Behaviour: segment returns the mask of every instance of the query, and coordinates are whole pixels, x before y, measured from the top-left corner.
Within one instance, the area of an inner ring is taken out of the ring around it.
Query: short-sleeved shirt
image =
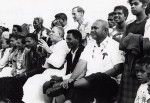
[[[90,23],[84,20],[82,24],[78,26],[77,30],[78,29],[81,33],[82,35],[82,39],[85,39],[88,32],[89,34],[91,29]]]
[[[147,103],[147,102],[150,98],[150,96],[147,89],[148,87],[146,82],[145,84],[141,84],[137,92],[137,93],[134,103]]]
[[[147,19],[146,17],[142,22],[138,23],[136,23],[136,20],[127,26],[126,31],[126,35],[128,35],[128,33],[138,34],[144,36],[144,32],[145,26]]]
[[[48,67],[47,63],[52,65],[57,68],[60,68],[63,64],[65,61],[66,56],[69,52],[69,49],[65,40],[62,40],[60,41],[54,45],[53,46],[52,48],[51,46],[52,53],[49,58],[46,59],[46,63],[45,63],[44,67],[48,68],[47,65]]]
[[[123,52],[119,50],[119,43],[114,40],[110,39],[112,38],[106,37],[104,41],[100,44],[100,47],[97,46],[96,42],[94,42],[94,41],[88,44],[85,48],[81,55],[80,59],[87,61],[87,71],[86,76],[91,75],[89,74],[100,72],[104,72],[112,68],[117,64],[125,62],[124,61],[124,59]]]

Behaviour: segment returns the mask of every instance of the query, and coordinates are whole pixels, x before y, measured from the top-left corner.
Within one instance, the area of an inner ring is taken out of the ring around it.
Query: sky
[[[130,11],[130,7],[126,0],[0,0],[1,1],[0,12],[0,25],[4,25],[10,28],[11,28],[13,24],[18,24],[20,25],[24,23],[32,24],[34,18],[37,17],[42,17],[44,20],[44,24],[48,29],[50,26],[51,22],[54,18],[54,15],[61,12],[66,13],[68,17],[68,24],[75,24],[72,18],[71,12],[72,8],[76,6],[80,6],[84,8],[85,12],[85,18],[91,22],[92,22],[97,19],[102,19],[107,20],[107,16],[109,12],[113,11],[113,8],[118,5],[122,5],[126,6],[129,10]],[[129,20],[133,18],[131,11],[129,15]]]

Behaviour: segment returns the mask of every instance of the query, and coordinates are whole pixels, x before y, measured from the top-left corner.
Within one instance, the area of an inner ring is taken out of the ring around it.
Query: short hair
[[[79,12],[82,12],[84,15],[85,12],[83,8],[79,6],[77,6],[72,9],[72,10],[77,8],[78,13]]]
[[[38,20],[39,22],[39,23],[43,24],[43,18],[39,17],[37,17],[33,19],[35,20],[33,21]]]
[[[18,28],[16,29],[20,32],[22,32],[22,27],[19,25],[13,25],[13,28]]]
[[[108,22],[104,20],[100,19],[96,20],[96,22],[101,22],[103,24],[102,28],[107,28],[108,30],[109,27]]]
[[[9,40],[11,38],[15,38],[16,40],[21,39],[22,39],[22,43],[25,44],[25,37],[21,35],[11,34],[10,33]]]
[[[70,34],[71,33],[73,37],[79,41],[80,44],[82,41],[82,36],[81,32],[76,29],[71,29],[67,31],[67,34]]]
[[[139,58],[139,59],[135,61],[135,66],[137,64],[141,66],[145,65],[149,65],[150,63],[150,56],[145,56],[141,58]]]
[[[146,15],[148,16],[149,13],[150,15],[150,4],[149,2],[145,10]]]
[[[26,38],[29,37],[36,41],[37,43],[38,39],[38,36],[36,34],[32,33],[28,33],[26,36]]]
[[[138,0],[143,3],[141,4],[145,4],[149,3],[149,0]],[[128,3],[132,4],[130,3],[134,0],[128,0]]]
[[[67,15],[64,13],[59,13],[55,15],[55,19],[62,19],[63,21],[67,20]]]
[[[118,9],[123,11],[124,14],[127,19],[129,12],[127,8],[128,7],[126,7],[122,5],[118,5],[120,6],[116,6],[114,9],[114,11]]]
[[[110,16],[114,16],[114,12],[111,12],[107,15]]]
[[[105,29],[105,32],[108,36],[109,30],[109,25],[107,21],[100,19],[99,19],[94,22],[100,22],[102,25],[101,29],[102,28],[104,31]]]
[[[25,36],[19,35],[17,35],[17,40],[20,39],[21,39],[21,41],[24,45],[25,43]]]

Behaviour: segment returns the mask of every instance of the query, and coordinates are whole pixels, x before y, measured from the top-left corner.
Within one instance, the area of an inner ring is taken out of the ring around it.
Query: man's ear
[[[83,17],[84,15],[84,13],[82,12],[80,12]]]
[[[127,17],[123,17],[125,18],[126,21],[127,19]]]
[[[145,3],[141,6],[145,9],[147,8],[147,4]]]
[[[108,34],[109,32],[108,28],[104,28],[106,29],[103,29],[103,34]]]

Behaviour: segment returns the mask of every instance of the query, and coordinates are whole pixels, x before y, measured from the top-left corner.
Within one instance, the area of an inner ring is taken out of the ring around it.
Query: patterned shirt
[[[150,96],[147,89],[148,87],[146,82],[145,84],[141,84],[137,92],[137,93],[134,103],[147,103],[148,99],[150,99]]]

